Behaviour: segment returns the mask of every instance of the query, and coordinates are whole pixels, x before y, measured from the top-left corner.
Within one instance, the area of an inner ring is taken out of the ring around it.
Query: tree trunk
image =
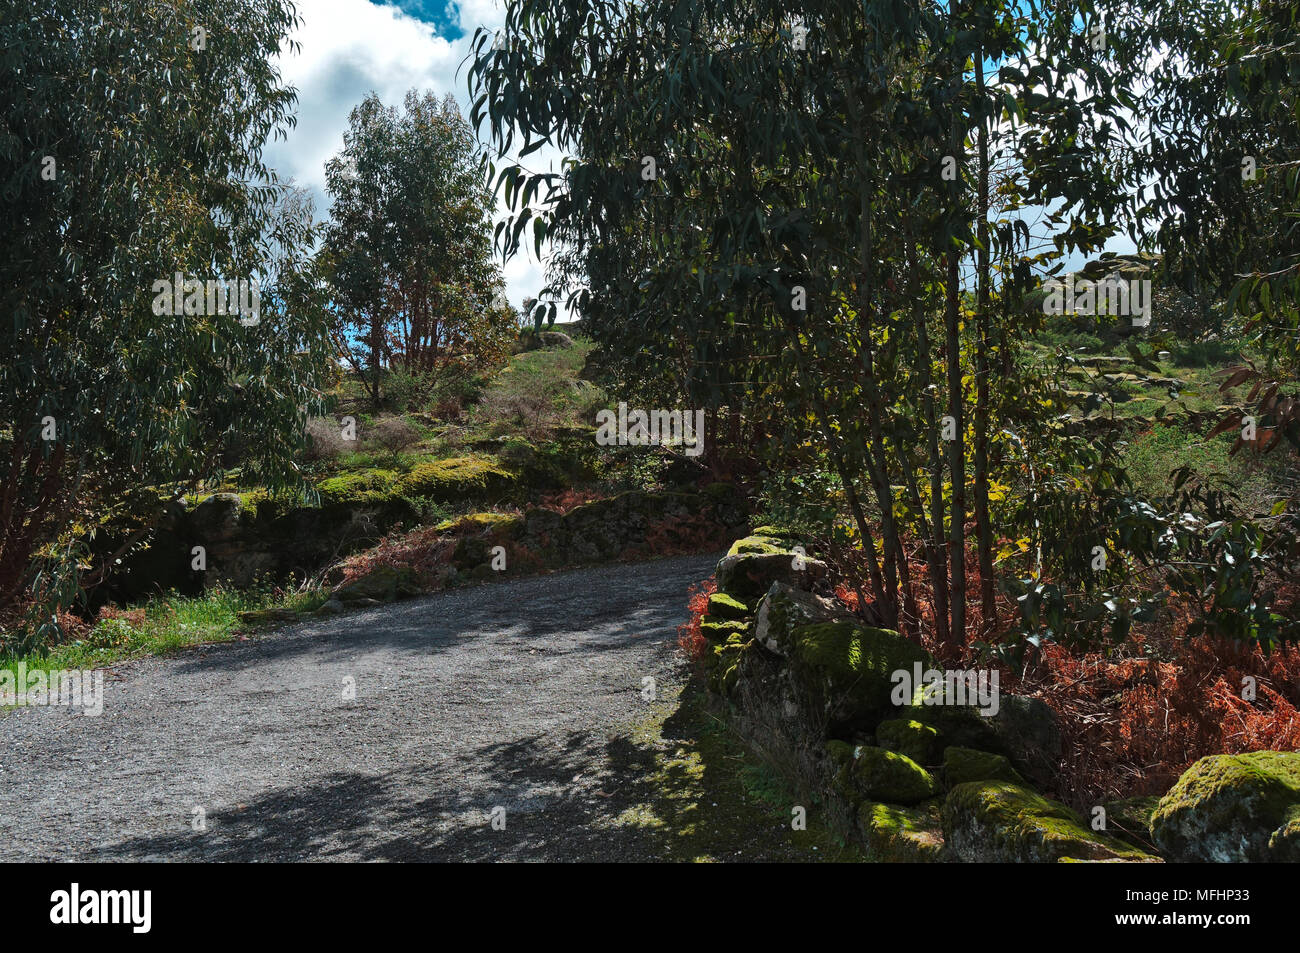
[[[981,601],[981,633],[986,637],[996,628],[996,608],[992,553],[993,547],[989,508],[989,467],[988,456],[989,400],[990,279],[988,214],[989,194],[988,122],[981,116],[978,143],[978,228],[976,363],[976,400],[974,430],[974,510],[977,530]],[[983,107],[985,90],[982,49],[975,59],[975,71],[977,102]]]

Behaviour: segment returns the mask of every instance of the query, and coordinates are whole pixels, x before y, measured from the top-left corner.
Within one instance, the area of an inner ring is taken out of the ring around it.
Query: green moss
[[[316,485],[323,505],[378,503],[390,500],[398,476],[393,470],[379,469],[366,469],[343,474],[323,480]]]
[[[858,815],[859,825],[873,860],[890,863],[928,863],[942,861],[944,852],[944,842],[941,829],[940,804],[937,798],[912,807],[908,807],[868,801],[862,804]]]
[[[511,514],[484,512],[486,513],[475,513],[448,519],[437,524],[435,529],[440,532],[474,533],[489,530],[508,530],[522,524],[520,517]]]
[[[820,689],[843,714],[856,715],[887,709],[890,705],[893,671],[910,670],[915,662],[928,667],[934,663],[926,651],[892,630],[862,626],[849,622],[828,622],[797,627],[791,633],[790,661],[816,689]]]
[[[724,642],[733,635],[744,635],[749,630],[749,624],[743,621],[733,620],[720,620],[706,615],[701,621],[701,633],[712,642]]]
[[[745,555],[749,554],[772,555],[790,552],[789,548],[777,539],[752,535],[732,543],[727,555]]]
[[[744,603],[737,599],[724,593],[714,593],[708,598],[707,611],[709,615],[722,619],[738,620],[750,617],[754,612]]]
[[[509,472],[485,456],[463,456],[418,464],[398,482],[397,491],[406,496],[423,497],[442,502],[453,502],[487,495],[504,494],[513,487],[513,477]]]
[[[972,862],[1053,862],[1062,858],[1085,860],[1151,860],[1150,856],[1108,836],[1090,830],[1078,815],[1062,804],[1049,800],[1026,787],[1005,781],[977,781],[955,785],[943,806],[943,827],[947,844],[961,860]]]
[[[979,709],[972,706],[915,704],[901,709],[900,714],[934,728],[945,746],[955,746],[1005,754],[1010,754],[988,718],[980,714]]]
[[[1285,860],[1293,862],[1300,860],[1300,804],[1289,809],[1283,823],[1270,837],[1268,848],[1269,855],[1277,860]]]
[[[729,694],[739,677],[740,670],[745,654],[753,644],[752,640],[747,639],[744,633],[732,632],[723,643],[714,647],[713,652],[715,659],[710,671],[710,687],[716,692],[724,696]]]
[[[858,796],[854,800],[868,799],[903,804],[914,804],[934,796],[940,790],[937,782],[926,770],[905,756],[879,747],[861,746],[855,748],[850,780],[851,787]]]
[[[939,763],[942,750],[939,735],[936,729],[913,719],[893,719],[880,722],[876,729],[876,740],[881,747],[900,753],[923,765],[931,765]]]
[[[1000,755],[961,747],[952,746],[945,749],[943,756],[945,779],[950,786],[969,782],[997,780],[1020,784],[1024,784],[1024,780],[1015,770],[1008,759]]]
[[[1208,756],[1197,761],[1165,795],[1151,819],[1151,832],[1160,850],[1175,860],[1223,862],[1300,860],[1295,837],[1283,833],[1275,843],[1273,835],[1288,825],[1300,800],[1300,753],[1264,751],[1245,754]],[[1273,844],[1282,846],[1284,856],[1277,856]]]

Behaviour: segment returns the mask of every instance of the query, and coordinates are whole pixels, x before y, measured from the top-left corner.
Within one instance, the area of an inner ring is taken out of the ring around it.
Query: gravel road
[[[67,708],[20,708],[0,717],[0,860],[658,860],[663,846],[650,832],[612,823],[637,794],[637,743],[632,729],[681,687],[687,673],[675,644],[689,585],[710,575],[717,557],[687,557],[553,574],[459,590],[284,628],[251,638],[115,666],[105,676],[103,714],[95,718]],[[658,702],[643,699],[646,677],[654,679]]]

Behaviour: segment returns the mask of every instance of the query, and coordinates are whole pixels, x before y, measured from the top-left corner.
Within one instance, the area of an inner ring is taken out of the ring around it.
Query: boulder
[[[495,499],[512,495],[518,490],[515,476],[487,457],[473,455],[422,462],[396,481],[394,492],[403,496],[429,499],[440,503],[457,502],[472,499]]]
[[[940,800],[933,799],[911,807],[869,801],[862,804],[858,814],[858,821],[865,841],[873,860],[888,863],[929,863],[944,860],[945,845],[942,833]]]
[[[718,590],[745,602],[756,600],[767,592],[775,582],[782,582],[796,589],[810,590],[816,582],[826,577],[828,569],[825,563],[781,548],[770,543],[757,541],[752,537],[734,544],[731,552],[718,562],[716,573]],[[763,551],[741,551],[736,548],[744,546],[759,547]]]
[[[721,620],[739,620],[748,619],[752,614],[752,610],[744,603],[725,593],[714,592],[709,598],[706,611],[708,615]]]
[[[820,714],[831,722],[863,721],[890,708],[894,671],[912,669],[915,662],[931,667],[934,662],[926,651],[893,630],[862,626],[846,620],[795,627],[790,636],[788,655],[794,674],[819,703]]]
[[[839,793],[855,804],[863,800],[880,801],[906,805],[915,804],[933,797],[940,790],[937,782],[926,770],[905,756],[882,748],[869,746],[850,746],[843,742],[833,741],[826,745],[835,770],[834,786]]]
[[[331,597],[311,614],[322,617],[337,615],[345,611],[346,607],[342,601],[336,598]]]
[[[346,604],[372,604],[392,601],[403,596],[416,595],[422,591],[414,570],[407,567],[378,566],[365,574],[341,585],[333,591],[332,598]]]
[[[877,743],[882,747],[902,754],[923,765],[934,765],[940,762],[943,749],[938,732],[932,727],[911,719],[892,719],[880,722],[875,731]]]
[[[793,629],[802,625],[848,619],[851,613],[834,601],[793,587],[783,582],[773,583],[759,604],[755,624],[755,636],[764,647],[779,655],[786,656]]]
[[[575,343],[571,337],[563,332],[555,331],[542,331],[538,336],[539,342],[543,348],[551,348],[570,349],[574,347]]]
[[[1047,799],[1028,788],[1008,781],[976,781],[956,785],[943,804],[942,818],[945,840],[950,850],[961,860],[968,862],[1054,862],[1063,858],[1083,860],[1151,861],[1151,856],[1117,840],[1089,829],[1078,815],[1064,805]]]
[[[1023,784],[1024,780],[1015,770],[1008,759],[1001,755],[953,746],[945,749],[943,757],[945,779],[950,786],[977,781],[1007,781],[1017,784]]]
[[[1263,751],[1245,754],[1207,756],[1194,763],[1162,799],[1152,817],[1150,828],[1157,847],[1169,858],[1178,861],[1227,862],[1300,861],[1300,752]]]
[[[900,716],[929,725],[937,731],[944,745],[985,751],[1005,755],[1025,778],[1039,786],[1047,786],[1058,771],[1062,751],[1060,729],[1054,712],[1041,700],[998,692],[998,712],[986,716],[975,705],[917,704],[900,709]]]

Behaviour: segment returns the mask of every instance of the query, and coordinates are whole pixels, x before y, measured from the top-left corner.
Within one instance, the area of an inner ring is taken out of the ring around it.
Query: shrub
[[[438,378],[435,373],[425,370],[412,370],[399,366],[392,369],[384,378],[384,403],[393,410],[401,412],[422,410],[428,405],[438,386]]]
[[[537,458],[537,450],[527,441],[516,439],[506,440],[497,455],[503,464],[514,469],[521,469],[534,463]]]
[[[392,417],[381,420],[369,429],[367,435],[369,443],[382,449],[392,455],[394,461],[401,452],[419,443],[423,436],[417,427],[401,417]]]
[[[336,459],[345,449],[340,427],[337,422],[329,418],[311,418],[306,425],[307,448],[303,451],[303,459],[307,461],[324,461]]]
[[[709,643],[701,630],[701,619],[706,614],[709,598],[716,590],[716,582],[712,577],[690,587],[688,604],[689,618],[687,622],[678,627],[678,643],[689,660],[694,664],[702,664],[706,654],[709,650]]]

